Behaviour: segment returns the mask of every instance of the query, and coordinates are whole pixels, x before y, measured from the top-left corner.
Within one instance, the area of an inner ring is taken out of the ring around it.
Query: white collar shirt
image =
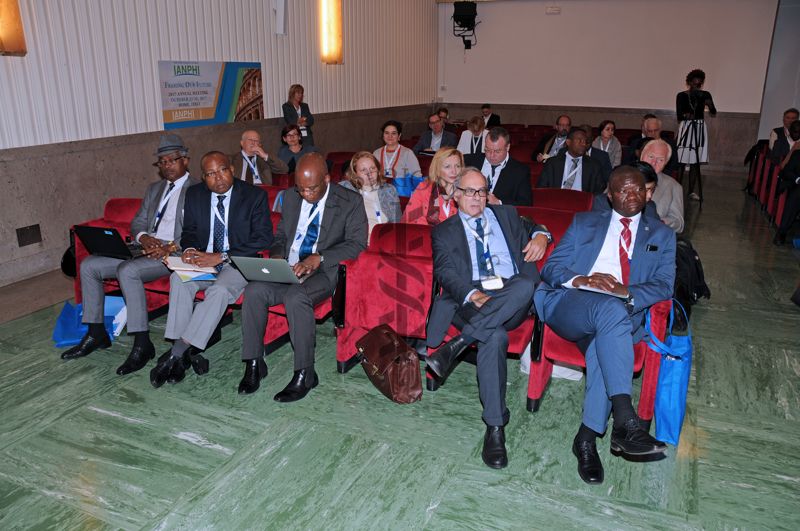
[[[311,212],[313,204],[303,199],[301,203],[301,209],[296,230],[295,235],[289,254],[288,261],[291,266],[300,261],[299,255],[302,244],[309,226],[314,217],[318,217],[319,231],[315,242],[312,248],[312,254],[317,252],[317,248],[322,229],[323,217],[326,203],[331,187],[331,183],[326,183],[327,188],[325,193],[318,203],[312,214]]]

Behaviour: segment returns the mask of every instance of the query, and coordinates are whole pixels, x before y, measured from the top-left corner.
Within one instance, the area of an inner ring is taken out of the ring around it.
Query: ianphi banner
[[[260,63],[228,62],[159,61],[159,74],[162,103],[164,128],[169,129],[262,119],[264,115],[263,95]]]

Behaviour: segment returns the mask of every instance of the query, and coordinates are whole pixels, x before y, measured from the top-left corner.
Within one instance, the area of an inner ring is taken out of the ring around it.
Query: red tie
[[[619,244],[619,255],[622,279],[622,284],[627,286],[629,282],[630,268],[630,261],[626,249],[630,248],[632,236],[629,226],[631,219],[623,217],[619,219],[623,226],[621,233]]]

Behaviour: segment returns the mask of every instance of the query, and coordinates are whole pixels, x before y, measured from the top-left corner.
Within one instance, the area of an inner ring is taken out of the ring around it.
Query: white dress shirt
[[[208,253],[213,253],[214,235],[214,224],[218,214],[217,203],[218,205],[218,196],[222,195],[226,198],[223,200],[224,210],[224,227],[224,252],[226,252],[230,249],[228,235],[228,223],[233,185],[223,194],[211,193],[211,199],[210,203],[211,207],[209,240],[208,241],[205,252]]]
[[[145,232],[141,232],[135,236],[137,243],[142,235],[148,234],[162,241],[170,241],[174,240],[175,228],[175,224],[177,217],[177,207],[181,190],[188,180],[189,174],[188,172],[174,182],[175,185],[172,191],[168,193],[169,187],[169,182],[165,187],[162,195],[156,208],[156,218],[163,207],[166,198],[166,208],[157,229],[156,233]],[[154,218],[153,224],[156,224]],[[148,228],[152,229],[152,225]]]
[[[594,273],[603,273],[612,275],[618,282],[622,283],[622,277],[621,266],[619,258],[619,249],[621,234],[624,225],[619,221],[623,216],[612,210],[610,223],[602,246],[599,255],[590,270],[588,276]],[[631,221],[629,228],[631,232],[631,242],[630,247],[626,249],[629,260],[632,258],[638,229],[638,225],[641,218],[641,212],[637,215],[630,217]],[[572,283],[575,277],[563,285],[569,288],[575,287]]]
[[[299,257],[300,249],[305,238],[308,227],[315,216],[319,216],[319,230],[317,239],[312,248],[312,254],[316,253],[318,244],[322,229],[323,216],[327,199],[330,189],[331,184],[326,184],[327,187],[324,195],[317,204],[316,208],[311,216],[308,215],[311,211],[313,204],[303,199],[301,203],[301,210],[295,235],[289,254],[288,261],[289,265],[294,265],[300,261]]]

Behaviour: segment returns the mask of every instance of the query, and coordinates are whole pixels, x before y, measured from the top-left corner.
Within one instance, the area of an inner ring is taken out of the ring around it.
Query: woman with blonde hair
[[[394,223],[399,221],[401,216],[399,197],[394,186],[386,182],[380,169],[378,161],[375,156],[367,151],[359,151],[352,157],[346,173],[346,180],[341,181],[340,186],[359,193],[362,197],[368,221],[370,235],[375,225],[383,223]]]
[[[412,194],[401,219],[402,223],[409,223],[435,225],[458,213],[458,207],[453,197],[455,190],[455,181],[464,166],[463,154],[458,150],[447,146],[437,151],[433,158],[430,166],[428,179],[418,186]]]
[[[461,134],[458,144],[457,149],[466,155],[473,154],[479,154],[484,153],[484,141],[488,131],[484,126],[484,122],[482,116],[474,116],[466,122],[467,129]]]
[[[302,85],[298,84],[292,84],[289,89],[287,102],[282,105],[283,114],[286,125],[290,125],[295,124],[299,127],[303,143],[308,146],[314,146],[314,141],[311,127],[314,123],[314,118],[310,111],[309,106],[303,101],[304,97],[304,89]]]

